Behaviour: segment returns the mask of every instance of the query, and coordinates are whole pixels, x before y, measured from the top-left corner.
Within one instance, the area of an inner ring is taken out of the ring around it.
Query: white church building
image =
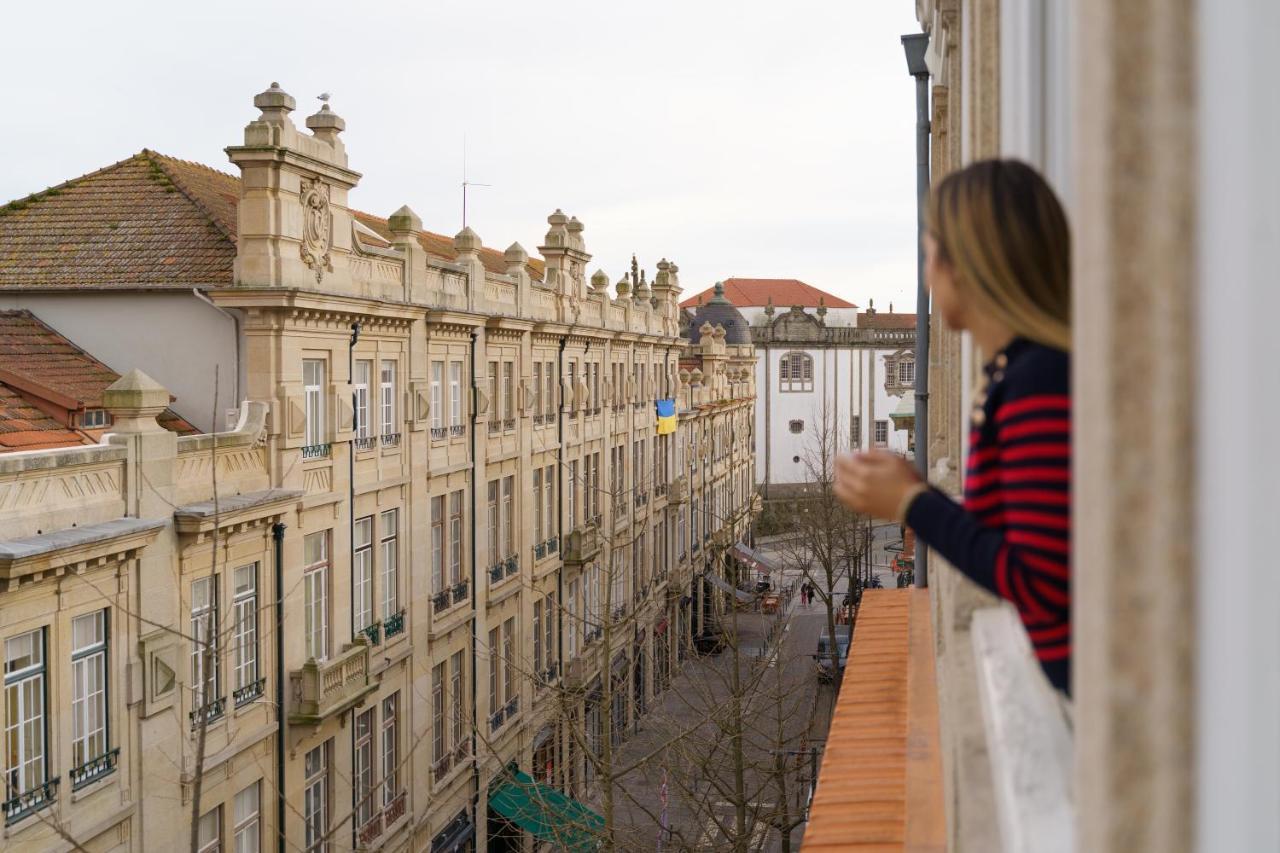
[[[854,304],[795,279],[729,279],[681,304],[701,316],[711,313],[728,328],[740,322],[756,348],[756,425],[754,437],[757,479],[765,499],[785,498],[812,481],[812,462],[824,431],[837,449],[882,448],[905,454],[914,449],[915,313],[877,312],[872,305],[862,312]]]

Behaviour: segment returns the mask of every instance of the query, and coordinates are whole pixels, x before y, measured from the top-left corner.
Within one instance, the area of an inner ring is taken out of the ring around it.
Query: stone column
[[[1193,732],[1192,656],[1195,631],[1193,591],[1194,487],[1192,298],[1196,265],[1194,35],[1192,0],[1128,3],[1085,0],[1078,5],[1078,176],[1073,267],[1074,317],[1074,671],[1079,849],[1091,851],[1190,851],[1193,841],[1192,786]]]

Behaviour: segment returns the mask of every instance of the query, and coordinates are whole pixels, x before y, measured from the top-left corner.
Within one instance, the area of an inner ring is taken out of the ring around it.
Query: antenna
[[[462,227],[467,228],[467,193],[468,187],[474,186],[483,187],[489,187],[493,185],[485,183],[472,182],[467,180],[467,150],[466,135],[464,132],[463,145],[463,160],[462,175],[463,179],[461,184],[462,192]]]

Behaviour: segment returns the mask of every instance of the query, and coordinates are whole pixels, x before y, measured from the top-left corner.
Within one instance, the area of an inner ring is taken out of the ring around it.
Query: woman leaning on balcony
[[[905,459],[885,452],[857,453],[839,459],[837,493],[851,509],[905,522],[918,537],[973,580],[1016,605],[1046,675],[1056,688],[1070,695],[1070,319],[1069,230],[1060,202],[1040,175],[1020,161],[981,161],[948,176],[931,193],[925,237],[926,279],[936,308],[950,328],[969,331],[982,352],[991,355],[984,369],[986,382],[973,407],[963,504],[927,485]]]

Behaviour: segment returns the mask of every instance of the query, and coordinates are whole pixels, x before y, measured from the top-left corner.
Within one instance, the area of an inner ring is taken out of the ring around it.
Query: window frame
[[[371,380],[373,359],[356,359],[353,380],[353,389],[355,412],[355,439],[366,439],[373,436],[370,429],[371,419],[369,412],[369,385]]]
[[[320,542],[321,546],[321,559],[303,565],[304,592],[304,649],[308,657],[320,662],[328,660],[331,643],[329,619],[329,586],[331,529],[304,534],[304,563],[307,558],[307,540]],[[319,648],[315,645],[318,637]]]
[[[396,423],[396,387],[397,359],[382,359],[380,366],[380,396],[379,403],[381,436],[389,436],[397,434]]]
[[[302,359],[303,371],[304,413],[305,424],[304,431],[304,442],[306,446],[318,446],[328,443],[327,438],[326,410],[327,358],[306,358]],[[313,376],[308,377],[308,370],[312,372]]]
[[[20,711],[17,716],[6,713],[4,723],[5,756],[3,800],[6,804],[6,824],[10,817],[9,806],[15,799],[49,782],[49,728],[48,630],[46,625],[5,638],[4,683],[6,708],[22,708],[38,697],[38,708],[33,716]],[[33,637],[31,657],[34,661],[21,668],[10,669],[10,644],[27,637]],[[17,765],[9,765],[9,757],[17,754]],[[38,750],[27,743],[33,739],[38,740]],[[30,690],[22,689],[33,681]],[[31,700],[24,700],[29,693]]]
[[[103,608],[71,618],[71,659],[72,699],[71,703],[72,725],[72,744],[71,755],[73,768],[80,768],[110,751],[110,665],[109,642],[110,638],[109,609]],[[76,645],[75,626],[78,621],[94,618],[99,620],[100,627],[94,642],[81,646]],[[93,668],[95,659],[99,678],[97,691],[84,696],[79,695],[84,684],[81,677],[81,671]],[[95,699],[98,706],[100,725],[92,731],[80,730],[89,723],[77,706],[86,707]],[[90,746],[83,746],[95,738],[101,739],[99,749],[95,753]]]
[[[814,388],[814,370],[813,357],[802,350],[789,350],[779,358],[779,391],[783,393],[799,393],[812,392]]]
[[[356,636],[374,624],[375,618],[374,576],[375,572],[373,543],[374,543],[374,517],[370,515],[356,519],[353,525],[352,572],[352,637]]]
[[[383,511],[380,515],[379,541],[380,545],[381,569],[380,575],[381,583],[382,618],[385,620],[399,613],[399,509],[397,507]]]
[[[232,637],[233,641],[232,660],[232,690],[236,691],[249,687],[260,679],[258,607],[259,594],[258,589],[259,564],[255,562],[236,567],[232,572]],[[253,584],[242,592],[238,577],[243,570],[248,570]],[[247,637],[250,654],[244,654]]]

